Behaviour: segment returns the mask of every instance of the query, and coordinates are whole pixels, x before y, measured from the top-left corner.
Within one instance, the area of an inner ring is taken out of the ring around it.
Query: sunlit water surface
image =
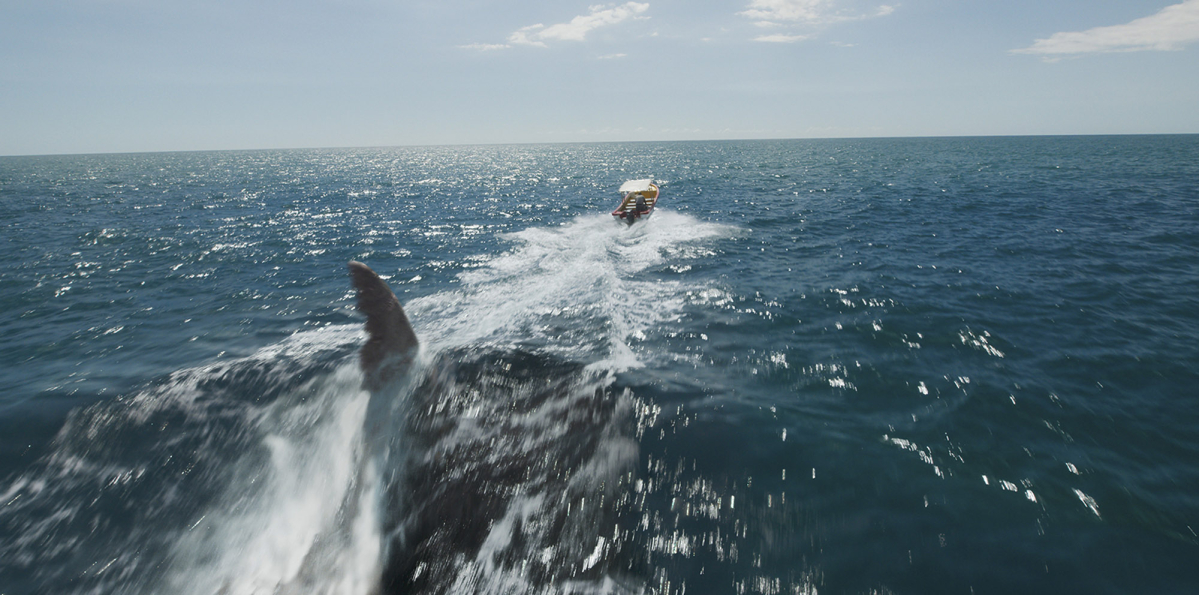
[[[0,593],[347,593],[399,592],[586,593],[1194,593],[1197,585],[1197,137],[1152,136],[663,143],[233,152],[0,158],[0,566]],[[366,392],[353,355],[363,339],[345,266],[353,258],[382,273],[403,302],[424,345],[408,382],[383,395]],[[626,228],[608,216],[623,180],[658,179],[663,197],[650,220]]]

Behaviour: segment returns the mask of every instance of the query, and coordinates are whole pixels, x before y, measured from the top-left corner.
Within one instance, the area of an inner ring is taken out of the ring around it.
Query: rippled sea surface
[[[0,594],[26,593],[1196,593],[1198,514],[1198,137],[1188,136],[983,138],[598,144],[0,157]],[[345,268],[355,258],[382,273],[403,302],[423,346],[409,384],[385,395],[364,391],[354,354],[364,339]],[[628,227],[609,217],[622,181],[658,179],[663,195],[651,219]]]

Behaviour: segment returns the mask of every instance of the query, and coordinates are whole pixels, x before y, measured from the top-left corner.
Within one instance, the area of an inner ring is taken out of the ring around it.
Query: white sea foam
[[[217,505],[183,536],[172,555],[173,571],[166,581],[171,591],[178,593],[366,593],[376,581],[381,543],[376,502],[377,472],[364,457],[363,430],[370,395],[361,389],[361,375],[353,365],[345,365],[329,376],[316,379],[290,397],[277,400],[259,422],[269,456],[265,463],[252,457],[237,463],[235,479]]]
[[[642,366],[642,355],[631,345],[660,324],[678,318],[692,288],[687,283],[664,278],[653,269],[680,259],[701,259],[711,254],[703,241],[733,235],[738,229],[728,226],[702,222],[684,214],[661,210],[652,218],[631,227],[617,224],[607,215],[580,216],[560,227],[531,227],[504,237],[517,245],[512,250],[484,261],[480,267],[460,274],[461,289],[412,300],[407,306],[420,334],[447,348],[482,343],[536,342],[541,348],[569,357],[598,360],[592,366],[613,371]]]

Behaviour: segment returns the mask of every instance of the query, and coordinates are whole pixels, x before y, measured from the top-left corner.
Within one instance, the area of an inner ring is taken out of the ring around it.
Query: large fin
[[[365,264],[355,261],[349,261],[349,268],[353,284],[357,291],[357,309],[366,316],[365,328],[369,338],[360,353],[360,364],[365,375],[365,385],[372,390],[381,388],[396,375],[403,372],[411,361],[413,353],[418,345],[418,340],[396,296],[379,276]]]

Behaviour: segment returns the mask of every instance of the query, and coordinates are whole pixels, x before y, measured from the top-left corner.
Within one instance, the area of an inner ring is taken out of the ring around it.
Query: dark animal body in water
[[[367,342],[359,353],[366,386],[372,391],[373,410],[400,412],[368,418],[391,419],[402,431],[376,432],[389,437],[382,456],[387,473],[384,561],[381,576],[382,593],[510,592],[592,584],[604,579],[617,591],[634,564],[626,549],[633,530],[622,512],[630,508],[630,471],[637,458],[628,398],[612,395],[607,381],[578,364],[522,351],[465,348],[441,354],[419,372],[413,364],[418,341],[396,297],[373,271],[361,263],[350,262],[351,275],[358,294],[358,308],[366,317]]]
[[[363,264],[349,266],[368,335],[357,356],[361,376],[345,364],[350,345],[317,332],[255,355],[180,371],[124,398],[99,402],[72,412],[47,455],[3,489],[0,534],[20,537],[0,541],[0,591],[7,593],[357,594],[637,592],[647,564],[634,513],[636,491],[630,484],[638,453],[632,395],[614,388],[613,376],[589,371],[583,363],[519,348],[469,345],[446,349],[419,343],[400,303],[384,281]]]

